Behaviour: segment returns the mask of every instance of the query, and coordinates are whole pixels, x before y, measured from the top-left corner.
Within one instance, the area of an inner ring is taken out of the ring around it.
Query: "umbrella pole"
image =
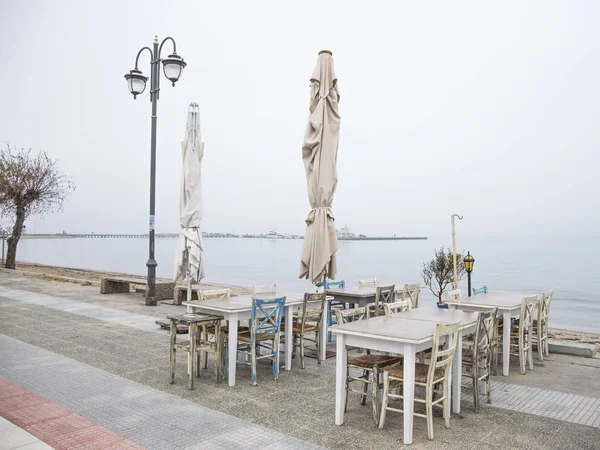
[[[456,245],[455,230],[455,222],[454,218],[457,217],[462,221],[462,217],[457,214],[454,214],[451,216],[452,232],[453,257],[453,288],[454,290],[458,289],[457,265]]]
[[[191,277],[189,258],[189,250],[187,246],[187,238],[186,240],[186,266],[187,288],[187,301],[192,301]]]

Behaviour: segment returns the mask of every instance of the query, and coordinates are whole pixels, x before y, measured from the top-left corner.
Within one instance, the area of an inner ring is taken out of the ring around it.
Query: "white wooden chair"
[[[276,284],[272,284],[274,285],[256,285],[252,287],[252,295],[254,299],[257,295],[262,294],[276,294]]]
[[[491,387],[490,376],[496,332],[496,327],[497,307],[487,311],[483,311],[478,314],[477,324],[473,344],[470,348],[463,348],[462,353],[462,375],[472,379],[472,386],[474,398],[474,406],[475,412],[480,412],[479,391],[479,381],[485,381],[487,400],[491,404]]]
[[[367,353],[354,358],[347,358],[347,371],[345,387],[346,391],[346,400],[344,412],[346,411],[348,402],[348,393],[353,392],[361,395],[361,405],[366,405],[367,391],[370,384],[372,387],[372,401],[373,417],[376,424],[379,422],[379,394],[381,386],[380,377],[382,370],[389,368],[401,363],[402,358],[388,355],[376,355]],[[369,318],[369,309],[364,307],[341,310],[335,310],[337,323],[341,324],[353,321],[367,319]],[[362,375],[357,377],[350,373],[351,369],[358,370],[362,370]],[[362,383],[362,390],[356,390],[352,388],[355,383]],[[356,348],[347,346],[346,351],[355,350]]]
[[[399,301],[391,303],[384,303],[384,311],[386,316],[389,316],[393,314],[406,311],[410,311],[413,307],[412,302],[409,298],[409,300]]]
[[[402,294],[402,300],[411,300],[413,309],[419,307],[419,303],[420,285],[418,282],[413,284],[405,284]]]
[[[377,285],[377,279],[375,278],[372,278],[368,279],[358,280],[359,286],[359,288],[362,287],[370,285]]]
[[[414,401],[426,404],[426,415],[414,412],[414,416],[426,418],[427,422],[429,440],[433,440],[433,406],[442,407],[446,428],[450,428],[450,397],[449,392],[450,372],[456,348],[460,322],[449,325],[437,324],[433,336],[432,355],[430,365],[415,363],[415,385],[425,388],[425,398],[415,397]],[[383,429],[387,410],[404,413],[403,409],[389,407],[389,399],[403,399],[403,395],[392,393],[397,387],[402,392],[404,366],[397,366],[383,372],[383,400],[379,424],[379,428]],[[442,385],[442,391],[433,388],[440,384]],[[447,343],[445,349],[440,349],[440,344]],[[434,400],[434,393],[440,396]]]
[[[553,292],[554,291],[550,290],[541,294],[537,317],[533,322],[534,334],[537,338],[538,360],[543,361],[545,356],[549,356],[548,329],[548,323],[549,313]]]
[[[384,305],[388,303],[392,303],[394,299],[395,293],[394,295],[395,288],[394,284],[389,286],[377,286],[376,288],[375,303],[368,305],[370,316],[378,316],[384,314]]]
[[[527,361],[529,366],[529,370],[533,370],[533,348],[532,344],[533,332],[533,323],[535,310],[539,301],[538,295],[523,297],[521,305],[520,314],[518,322],[511,326],[511,324],[503,324],[502,328],[510,327],[510,329],[504,329],[503,332],[510,332],[510,342],[511,355],[518,356],[520,365],[520,371],[523,376],[526,372]],[[506,357],[510,358],[510,355],[506,355],[502,354],[502,358]]]
[[[455,290],[446,291],[445,294],[446,301],[460,301],[462,298],[461,290],[457,289]]]

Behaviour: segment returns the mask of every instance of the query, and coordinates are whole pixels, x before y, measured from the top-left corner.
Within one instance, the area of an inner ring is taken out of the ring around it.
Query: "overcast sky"
[[[449,233],[451,213],[464,214],[459,232],[472,235],[569,234],[598,235],[600,227],[600,26],[600,1],[415,2],[285,1],[5,1],[0,2],[0,51],[3,63],[0,87],[0,139],[14,146],[48,151],[77,185],[61,214],[27,221],[28,232],[147,232],[148,214],[151,103],[147,92],[134,101],[122,76],[133,67],[138,49],[152,44],[154,35],[175,37],[178,53],[189,63],[175,89],[163,77],[158,108],[157,191],[157,232],[178,232],[180,149],[189,102],[200,103],[205,154],[203,163],[204,231],[304,233],[304,220],[309,210],[301,148],[308,114],[309,80],[321,48],[333,51],[340,92],[341,133],[338,160],[338,187],[333,207],[338,227],[347,224],[357,233],[372,235],[443,235]],[[144,53],[140,68],[149,75],[149,58]]]

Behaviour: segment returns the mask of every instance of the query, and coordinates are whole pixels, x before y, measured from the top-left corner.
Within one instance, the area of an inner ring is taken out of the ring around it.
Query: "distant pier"
[[[143,238],[147,239],[150,235],[146,234],[110,233],[90,233],[88,234],[24,234],[22,237],[26,239],[61,239],[84,238],[113,238],[124,239],[128,238],[135,239]],[[337,240],[360,241],[386,241],[409,240],[425,240],[429,238],[425,237],[377,237],[355,236],[340,236]],[[303,239],[303,236],[299,236],[276,238],[269,238],[263,235],[241,235],[210,233],[203,233],[203,238],[251,238],[276,240],[295,239]],[[155,238],[178,238],[178,233],[156,233]]]

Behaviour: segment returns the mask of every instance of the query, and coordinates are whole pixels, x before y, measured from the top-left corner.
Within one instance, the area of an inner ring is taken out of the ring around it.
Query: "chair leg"
[[[204,351],[203,353],[202,351],[203,365],[203,369],[207,369],[208,356],[208,352]],[[202,338],[201,338],[204,342],[208,341],[208,336],[206,328],[206,325],[203,325],[202,328]]]
[[[300,353],[301,369],[305,369],[304,350],[304,334],[301,333],[300,336]]]
[[[538,358],[540,362],[543,362],[544,358],[544,352],[543,333],[542,328],[540,323],[538,323],[537,330],[537,346]]]
[[[478,362],[474,361],[473,370],[472,368],[473,383],[472,383],[474,399],[474,411],[476,412],[480,412],[479,395],[479,383],[478,376],[479,376],[477,368],[477,363]]]
[[[486,383],[486,387],[487,403],[490,404],[492,403],[491,398],[491,383],[489,369],[488,371],[485,382]]]
[[[317,329],[315,333],[316,339],[316,344],[317,360],[317,364],[320,365],[321,364],[320,353],[320,347],[321,349],[320,342],[320,331]]]
[[[445,426],[448,430],[450,427],[450,406],[449,389],[450,379],[446,378],[443,382],[443,394],[444,398],[443,403],[443,416],[445,420]],[[433,425],[432,427],[432,434],[433,432]]]
[[[331,310],[331,302],[327,302],[328,308],[328,317],[327,322],[328,328],[332,326],[333,324],[333,314]],[[328,342],[331,342],[332,340],[332,335],[331,331],[328,331],[328,339],[327,337]]]
[[[366,403],[368,387],[369,371],[365,370],[364,369],[362,378],[364,378],[366,382],[363,383],[363,393],[361,396],[361,405],[365,405]]]
[[[548,323],[546,322],[545,321],[543,326],[544,332],[544,348],[545,356],[548,357],[549,355],[549,347],[548,328]]]
[[[252,385],[255,386],[257,385],[256,364],[256,351],[257,349],[256,340],[251,341],[251,373]]]
[[[378,425],[379,429],[383,429],[385,424],[386,413],[388,405],[389,383],[389,372],[385,371],[383,373],[383,396],[382,400],[381,411]]]
[[[348,399],[349,395],[348,396],[349,390],[349,368],[347,365],[347,370],[345,387],[346,391],[345,400],[344,412],[348,411],[347,410]]]
[[[280,341],[280,335],[278,331],[275,335],[275,338],[273,342],[273,348],[272,346],[273,356],[273,372],[274,380],[278,380],[279,372],[279,353],[278,348]]]
[[[176,351],[175,347],[176,343],[176,335],[177,333],[176,328],[177,326],[175,320],[172,319],[170,329],[170,376],[169,380],[170,384],[174,384],[176,364]]]
[[[533,362],[533,349],[532,342],[531,329],[528,334],[528,340],[527,338],[528,346],[528,354],[529,370],[533,370],[534,369]]]
[[[526,370],[526,356],[524,352],[524,339],[520,334],[519,339],[519,355],[520,371],[522,375],[524,375]],[[503,357],[504,359],[504,354]]]
[[[189,353],[188,357],[190,370],[189,377],[189,389],[192,390],[194,389],[194,379],[196,374],[198,370],[198,366],[197,364],[198,360],[196,351],[197,333],[197,325],[194,323],[190,323],[189,330],[190,344]]]
[[[434,440],[433,427],[433,418],[432,409],[433,411],[432,400],[433,395],[432,389],[433,387],[429,384],[427,384],[426,389],[426,417],[428,433],[428,440]],[[444,400],[444,404],[448,400]],[[444,410],[445,412],[445,407]]]
[[[378,366],[374,366],[373,373],[373,382],[372,397],[373,415],[376,426],[378,425],[379,417],[379,386],[380,374]]]
[[[222,352],[221,346],[222,340],[220,324],[219,321],[215,326],[215,352],[214,356],[215,374],[216,381],[217,383],[221,381],[221,375],[222,371],[221,364],[221,350]]]

